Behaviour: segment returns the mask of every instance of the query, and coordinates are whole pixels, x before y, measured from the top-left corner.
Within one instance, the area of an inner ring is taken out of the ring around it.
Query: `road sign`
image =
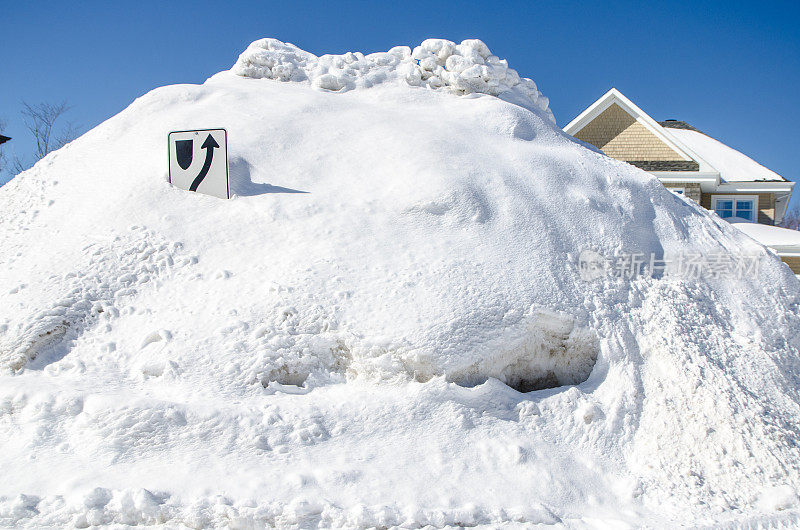
[[[230,198],[228,173],[227,148],[227,134],[225,129],[206,129],[202,130],[178,131],[169,133],[168,137],[169,161],[169,182],[179,188],[189,191],[202,193],[225,199]]]

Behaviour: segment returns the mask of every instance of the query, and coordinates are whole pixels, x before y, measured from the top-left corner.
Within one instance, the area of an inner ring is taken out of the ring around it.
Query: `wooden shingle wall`
[[[683,161],[682,157],[668,146],[617,104],[612,104],[582,129],[575,134],[576,138],[596,146],[609,156],[616,159],[626,161]]]
[[[781,260],[789,266],[792,271],[796,274],[800,274],[800,257],[781,257]]]

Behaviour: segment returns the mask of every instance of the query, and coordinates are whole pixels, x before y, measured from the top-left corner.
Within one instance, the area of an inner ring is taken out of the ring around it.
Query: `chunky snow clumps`
[[[477,93],[498,96],[506,94],[525,107],[543,112],[555,124],[547,96],[543,96],[532,79],[520,77],[516,70],[508,67],[508,62],[493,55],[485,43],[478,39],[467,39],[458,44],[444,39],[427,39],[412,50],[409,46],[395,46],[388,51],[365,55],[360,52],[351,52],[341,55],[326,54],[318,57],[291,44],[271,38],[265,38],[254,42],[241,54],[231,71],[243,77],[272,79],[284,81],[307,82],[323,90],[342,91],[358,88],[368,88],[387,81],[402,80],[409,85],[446,90],[458,95]]]

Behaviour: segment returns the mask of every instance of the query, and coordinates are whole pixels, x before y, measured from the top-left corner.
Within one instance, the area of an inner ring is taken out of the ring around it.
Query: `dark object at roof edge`
[[[703,132],[683,121],[676,120],[672,119],[667,120],[658,122],[662,127],[668,128],[689,130],[697,132],[704,134]]]

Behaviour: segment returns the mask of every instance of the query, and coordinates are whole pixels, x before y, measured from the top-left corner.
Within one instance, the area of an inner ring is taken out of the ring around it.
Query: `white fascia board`
[[[727,182],[719,184],[716,191],[722,193],[744,192],[751,193],[766,193],[787,194],[791,193],[795,183],[790,181],[784,182],[768,182],[749,181],[745,182]]]
[[[612,97],[616,91],[613,87],[588,107],[562,129],[567,133],[573,136],[602,112],[614,101]]]
[[[660,172],[649,172],[658,178],[663,183],[695,183],[700,185],[701,191],[708,193],[716,191],[720,181],[719,173],[709,172],[710,173],[690,172],[680,172],[658,171]]]
[[[767,246],[771,249],[780,257],[800,257],[800,246]]]

